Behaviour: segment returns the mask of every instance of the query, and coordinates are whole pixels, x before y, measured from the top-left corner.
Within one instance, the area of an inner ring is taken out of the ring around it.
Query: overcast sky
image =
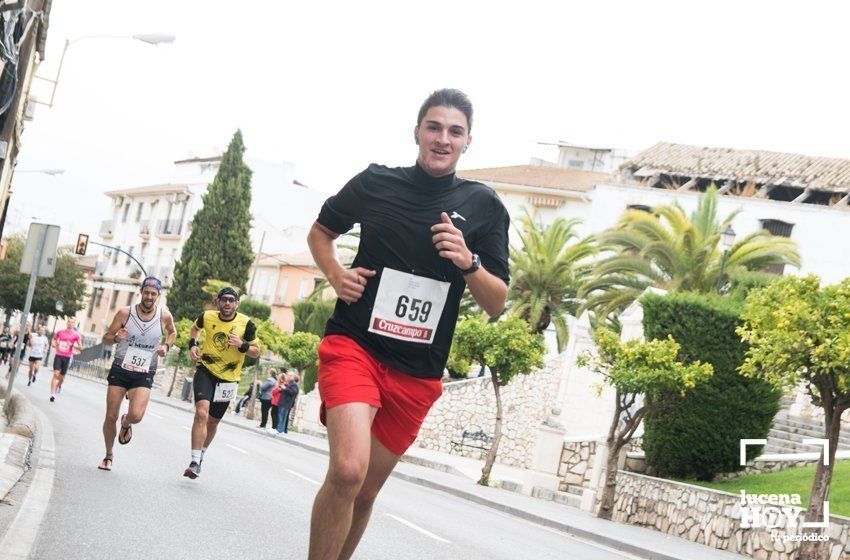
[[[848,69],[850,8],[844,2],[486,2],[423,3],[399,2],[158,1],[56,0],[51,14],[46,56],[38,74],[53,77],[66,38],[105,34],[170,33],[178,37],[173,44],[155,47],[127,39],[87,39],[69,47],[53,108],[40,106],[24,133],[18,170],[62,168],[66,174],[53,178],[35,173],[16,174],[10,213],[28,223],[30,216],[61,225],[68,238],[81,230],[94,233],[109,209],[104,190],[170,181],[174,159],[220,153],[236,129],[241,127],[250,154],[260,159],[295,162],[297,179],[314,188],[332,193],[370,162],[409,166],[416,156],[412,136],[417,108],[431,89],[456,86],[469,94],[475,106],[474,140],[460,167],[471,168],[522,164],[538,152],[535,142],[558,140],[639,150],[660,141],[850,157],[850,73]],[[47,98],[50,90],[37,83],[35,94]],[[286,207],[280,207],[281,224],[286,223]]]

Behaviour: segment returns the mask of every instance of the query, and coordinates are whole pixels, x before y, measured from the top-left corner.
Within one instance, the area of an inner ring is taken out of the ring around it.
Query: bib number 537
[[[418,321],[422,323],[426,323],[430,315],[433,306],[431,302],[426,300],[425,301],[415,298],[411,298],[405,295],[399,296],[395,310],[395,315],[400,318],[406,318],[412,321]]]

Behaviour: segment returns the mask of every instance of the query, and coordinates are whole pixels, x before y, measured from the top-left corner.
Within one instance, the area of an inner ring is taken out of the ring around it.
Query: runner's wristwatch
[[[472,263],[470,267],[464,270],[460,270],[463,276],[473,273],[479,269],[481,265],[481,261],[478,254],[472,253]]]

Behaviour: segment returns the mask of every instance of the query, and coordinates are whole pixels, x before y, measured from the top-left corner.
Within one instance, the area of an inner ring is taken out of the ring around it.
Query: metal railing
[[[172,219],[167,220],[159,220],[157,226],[157,235],[180,235],[182,229],[180,220]]]
[[[149,236],[151,232],[151,227],[150,220],[143,220],[139,222],[139,234],[143,236]]]

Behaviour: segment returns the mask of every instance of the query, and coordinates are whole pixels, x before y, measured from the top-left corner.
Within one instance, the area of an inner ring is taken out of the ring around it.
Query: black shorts
[[[199,366],[196,370],[193,380],[193,389],[195,402],[206,400],[210,402],[209,415],[214,418],[219,419],[223,418],[229,407],[231,401],[223,402],[212,402],[215,391],[217,385],[230,382],[219,378],[210,373],[205,367]]]
[[[28,361],[32,363],[32,362],[41,361],[43,360],[43,357],[36,357],[30,356],[28,359]]]
[[[71,356],[60,356],[56,355],[54,359],[53,366],[54,371],[58,371],[63,377],[67,373],[71,360]]]
[[[109,386],[116,386],[124,388],[128,390],[139,388],[151,389],[153,384],[155,373],[145,372],[147,373],[139,373],[126,370],[115,364],[113,364],[109,371],[107,379]]]

